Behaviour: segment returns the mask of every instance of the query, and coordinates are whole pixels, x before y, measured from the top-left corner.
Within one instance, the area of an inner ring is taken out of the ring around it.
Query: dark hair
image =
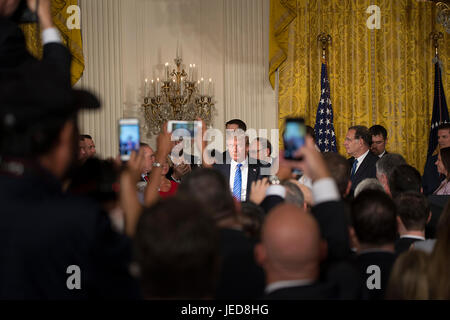
[[[383,174],[387,177],[389,178],[396,167],[407,164],[404,158],[400,154],[394,153],[389,153],[387,154],[386,154],[376,162],[376,168],[377,174]]]
[[[207,168],[199,168],[199,169],[192,171],[181,183],[177,191],[181,195],[197,200],[208,209],[213,217],[216,221],[226,218],[236,216],[236,210],[233,198],[231,194],[230,188],[228,183],[222,174],[218,170]]]
[[[397,197],[400,193],[404,192],[409,191],[421,192],[422,185],[422,181],[421,176],[417,169],[409,165],[405,164],[396,167],[388,178],[388,182],[390,191],[393,198]]]
[[[332,177],[335,181],[342,197],[344,197],[345,193],[347,190],[348,182],[350,181],[350,177],[351,169],[349,164],[346,158],[341,155],[337,153],[332,152],[328,152],[323,154],[324,159],[329,169],[330,173]]]
[[[218,233],[213,221],[205,212],[203,207],[195,201],[173,197],[174,198],[161,200],[152,207],[144,210],[138,224],[135,239],[136,253],[141,275],[140,279],[143,292],[145,298],[163,298],[193,299],[212,298],[214,293],[218,267]]]
[[[385,141],[387,138],[387,131],[383,126],[379,125],[375,125],[369,128],[369,131],[372,137],[373,136],[381,135]]]
[[[450,130],[450,123],[441,123],[438,127],[438,131],[441,130]]]
[[[259,137],[258,138],[257,136],[256,141],[264,145],[265,143],[266,148],[269,149],[269,154],[273,153],[272,152],[272,146],[269,140],[265,138]]]
[[[440,149],[441,160],[447,172],[447,177],[445,178],[449,179],[450,177],[450,147],[448,147]]]
[[[140,147],[149,147],[149,145],[148,144],[143,142],[139,142]]]
[[[70,175],[71,181],[68,191],[74,194],[85,195],[101,203],[105,201],[114,200],[118,200],[119,186],[119,179],[120,169],[116,167],[115,163],[111,160],[101,160],[97,158],[88,158],[81,166],[74,168]]]
[[[428,203],[427,199],[422,193],[409,191],[398,195],[395,201],[397,208],[397,214],[400,218],[403,224],[407,230],[424,230],[429,216],[430,211],[430,207]]]
[[[233,119],[226,122],[225,126],[227,126],[231,124],[235,124],[236,125],[245,132],[247,130],[247,126],[246,126],[245,122],[239,119]]]
[[[260,241],[261,229],[264,222],[265,214],[264,210],[259,206],[251,202],[242,202],[241,205],[242,221],[244,230],[249,237],[256,241]]]
[[[68,121],[72,121],[74,125],[73,146],[74,156],[77,152],[78,147],[77,134],[77,124],[75,116],[71,117],[55,117],[57,116],[43,118],[29,126],[10,130],[0,124],[0,154],[8,156],[34,158],[44,155],[51,151],[59,142],[61,132]]]
[[[363,139],[363,140],[367,146],[370,146],[372,143],[372,137],[367,128],[367,127],[359,125],[357,125],[349,128],[349,130],[355,130],[355,139]]]
[[[306,134],[311,136],[312,137],[315,142],[316,140],[315,132],[314,128],[308,125],[306,127]]]
[[[387,244],[393,244],[396,238],[397,233],[396,212],[396,208],[392,199],[384,192],[376,190],[364,190],[355,198],[351,206],[351,219],[357,238],[360,243],[375,246],[381,246]]]
[[[82,134],[81,136],[80,134],[80,140],[89,139],[89,140],[93,140],[91,136],[86,134]]]

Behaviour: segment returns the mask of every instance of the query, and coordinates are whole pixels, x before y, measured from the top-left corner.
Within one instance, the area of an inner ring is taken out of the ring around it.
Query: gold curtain
[[[434,78],[434,48],[428,35],[434,30],[444,32],[444,39],[440,43],[439,55],[443,65],[442,81],[448,102],[449,100],[450,60],[449,35],[435,21],[435,4],[410,0],[318,0],[314,1],[298,0],[271,0],[269,77],[273,86],[275,70],[279,68],[279,126],[281,130],[285,118],[291,116],[302,116],[309,125],[314,126],[320,91],[321,48],[316,37],[322,32],[332,35],[332,43],[327,52],[327,64],[334,115],[334,121],[339,153],[346,155],[343,143],[348,127],[359,124],[369,127],[375,124],[382,124],[388,131],[387,151],[401,153],[408,162],[422,172],[425,164],[433,102]],[[365,12],[370,5],[377,5],[381,10],[380,29],[369,29],[365,21],[373,14]]]
[[[69,15],[66,10],[69,6],[78,4],[78,0],[51,0],[51,10],[54,24],[60,32],[63,43],[70,51],[72,56],[71,71],[71,82],[73,86],[82,76],[84,69],[84,59],[82,45],[81,29],[69,29],[66,24]],[[22,26],[22,30],[24,31],[29,52],[37,58],[41,60],[43,51],[41,40],[41,35],[37,33],[37,29],[36,24],[27,24]]]

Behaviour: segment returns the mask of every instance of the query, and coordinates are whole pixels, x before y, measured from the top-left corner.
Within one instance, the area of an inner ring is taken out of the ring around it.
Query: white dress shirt
[[[270,284],[266,286],[265,291],[266,295],[272,292],[280,289],[293,287],[310,285],[314,283],[314,280],[304,279],[302,280],[292,280],[278,281]]]
[[[241,169],[241,200],[242,202],[246,201],[247,190],[248,170],[248,160],[247,158],[243,161],[239,163],[242,164]],[[233,194],[234,184],[234,179],[238,162],[237,162],[232,159],[231,161],[230,168],[230,178],[229,182],[231,191]]]
[[[367,150],[364,154],[357,158],[356,159],[358,162],[356,168],[355,173],[356,175],[356,173],[359,168],[361,164],[364,160],[365,158],[368,154],[370,150]]]
[[[383,153],[382,152],[379,156],[378,154],[379,159],[380,157],[381,159],[386,152],[386,150],[384,150]]]
[[[57,28],[53,27],[54,28],[49,28],[45,29],[42,33],[42,41],[43,45],[47,44],[48,43],[62,43],[61,39],[60,34]]]

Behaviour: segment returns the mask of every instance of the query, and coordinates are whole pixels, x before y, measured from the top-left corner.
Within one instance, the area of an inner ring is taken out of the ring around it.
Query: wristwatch
[[[269,178],[269,183],[273,185],[278,185],[280,184],[280,180],[279,180],[278,176],[274,175],[271,175]]]
[[[155,162],[151,165],[154,167],[161,167],[162,166],[161,163],[157,162]]]

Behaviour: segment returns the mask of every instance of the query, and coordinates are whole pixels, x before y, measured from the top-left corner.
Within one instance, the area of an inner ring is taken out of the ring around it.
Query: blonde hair
[[[386,299],[391,300],[424,300],[429,299],[429,287],[427,275],[428,266],[427,261],[429,258],[428,254],[419,250],[409,250],[398,257],[392,269],[386,293]]]

